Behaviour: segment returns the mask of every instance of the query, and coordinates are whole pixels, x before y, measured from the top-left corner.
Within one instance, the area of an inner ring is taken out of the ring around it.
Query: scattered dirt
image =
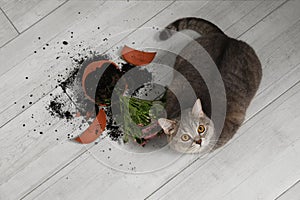
[[[103,104],[108,105],[106,109],[107,119],[107,124],[106,128],[108,136],[114,141],[116,141],[122,138],[123,134],[120,128],[116,123],[112,116],[110,100],[113,92],[117,83],[125,73],[136,67],[127,63],[123,64],[120,64],[120,69],[118,69],[112,64],[104,68],[105,67],[98,69],[86,77],[86,92],[90,97],[94,97],[96,104],[87,99],[81,87],[81,82],[84,71],[89,64],[95,61],[104,60],[110,60],[109,56],[105,55],[93,55],[92,57],[88,57],[81,55],[78,57],[72,59],[75,66],[73,70],[69,72],[65,80],[57,80],[58,86],[62,88],[63,92],[71,99],[67,103],[62,97],[62,95],[55,95],[46,107],[51,115],[63,119],[69,120],[74,118],[76,114],[67,108],[72,101],[75,104],[76,108],[82,116],[86,116],[82,122],[85,123],[90,123],[90,118],[94,118],[97,114],[99,109],[98,105]],[[150,73],[145,69],[133,69],[138,73],[136,77],[132,78],[127,78],[126,81],[127,87],[123,81],[118,87],[119,92],[123,92],[126,87],[129,94],[135,94],[134,89],[136,85],[151,81],[152,77]]]

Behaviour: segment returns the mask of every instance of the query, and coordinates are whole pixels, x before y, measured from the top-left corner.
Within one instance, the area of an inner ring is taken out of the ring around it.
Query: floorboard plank
[[[54,0],[50,1],[44,0],[28,0],[24,1],[14,0],[1,0],[0,2],[0,6],[7,15],[19,32],[22,32],[46,16],[55,9],[65,2],[65,0]]]
[[[18,35],[17,31],[15,30],[13,26],[9,21],[5,15],[2,11],[1,9],[0,11],[0,47],[4,44],[6,43]]]

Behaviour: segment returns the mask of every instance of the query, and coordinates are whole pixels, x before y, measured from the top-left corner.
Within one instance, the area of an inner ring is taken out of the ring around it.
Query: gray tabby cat
[[[171,147],[179,152],[190,153],[200,153],[209,151],[222,146],[230,140],[244,121],[246,110],[255,94],[259,86],[262,75],[262,71],[260,62],[254,50],[247,43],[226,36],[217,26],[203,19],[190,17],[177,20],[166,27],[160,34],[160,39],[165,40],[172,36],[173,32],[188,29],[195,31],[202,35],[196,40],[209,54],[217,66],[223,80],[226,94],[226,113],[224,125],[221,134],[218,139],[215,133],[214,124],[211,119],[211,101],[208,89],[203,79],[191,64],[179,56],[176,59],[174,68],[188,80],[192,87],[198,99],[192,108],[187,109],[180,113],[180,107],[177,98],[171,91],[167,90],[166,97],[166,109],[169,119],[162,118],[157,121],[168,137]],[[193,50],[187,47],[182,50],[182,54],[197,58]],[[180,84],[175,75],[171,84],[180,91]]]

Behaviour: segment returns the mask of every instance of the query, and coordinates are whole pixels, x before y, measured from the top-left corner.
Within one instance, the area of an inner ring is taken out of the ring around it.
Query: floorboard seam
[[[11,70],[13,69],[26,59],[31,55],[34,53],[30,53],[32,54],[26,55],[28,56],[24,58],[17,63],[12,66],[1,74],[0,73],[0,78]],[[58,33],[52,37],[47,40],[48,43],[54,39],[52,38],[54,38],[58,35],[62,34],[64,31],[62,31]],[[18,37],[18,35],[16,36],[9,41],[11,41]],[[104,3],[100,5],[102,5],[106,2],[108,1],[106,0],[101,2],[103,2]],[[6,45],[4,45],[0,47],[0,49],[4,46]],[[36,48],[42,47],[40,46]],[[66,0],[69,1],[71,0]]]
[[[256,7],[259,7],[263,2],[264,1],[261,2],[256,6],[253,8],[243,16],[244,17],[239,18],[239,20],[235,22],[224,30],[224,32],[228,31],[230,28],[237,24],[243,19],[251,13],[256,9],[258,8]]]
[[[16,27],[8,16],[0,6],[0,11],[2,11],[2,12],[6,18],[13,27],[18,34],[19,36],[20,33]]]
[[[80,157],[85,153],[89,151],[90,148],[93,148],[91,147],[83,151],[68,162],[60,168],[60,169],[56,171],[51,175],[45,179],[33,188],[27,192],[26,193],[26,194],[21,197],[20,200],[24,199],[25,198],[29,195],[35,190],[38,188],[53,177],[57,174],[62,170],[67,167],[76,160]]]
[[[65,4],[71,0],[65,0],[64,2],[52,10],[40,19],[33,24],[29,26],[29,27],[25,29],[21,32],[20,32],[21,34],[25,32],[30,29],[30,28],[34,26],[41,21],[50,15]]]
[[[7,125],[10,122],[21,114],[23,113],[37,103],[44,98],[50,93],[55,90],[53,88],[52,90],[46,93],[35,102],[32,103],[31,106],[30,106],[25,109],[24,109],[19,113],[10,119],[2,125],[1,124],[0,129]],[[26,96],[25,94],[24,96]]]
[[[296,185],[299,183],[300,183],[300,180],[297,181],[293,184],[287,189],[277,197],[273,200],[275,200],[279,199],[281,197],[289,191]]]
[[[27,31],[32,27],[34,26],[41,21],[50,15],[65,4],[71,0],[65,0],[65,1],[54,9],[52,10],[40,19],[25,29],[23,31],[19,32],[14,25],[13,25],[16,30],[18,33],[18,35],[7,42],[0,47],[1,48],[5,46],[18,37],[18,36]],[[2,10],[1,7],[0,9]]]
[[[284,74],[277,80],[278,82],[283,79],[287,77],[285,76],[287,76],[292,72],[296,70],[300,67],[300,62],[298,63],[291,69]],[[263,93],[267,90],[273,86],[273,84],[271,84],[256,94],[255,96],[258,96]]]
[[[275,8],[265,16],[262,18],[257,22],[242,33],[236,38],[239,38],[243,36],[243,35],[254,27],[269,16],[273,13],[280,8],[290,0],[287,0],[285,1],[277,7]]]

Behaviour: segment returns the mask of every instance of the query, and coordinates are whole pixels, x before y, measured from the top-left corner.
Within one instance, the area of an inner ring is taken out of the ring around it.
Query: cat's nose
[[[195,140],[195,143],[201,146],[202,140],[203,139],[197,139],[199,140]]]
[[[200,145],[201,147],[202,139],[198,136],[197,135],[194,139],[195,143]]]

